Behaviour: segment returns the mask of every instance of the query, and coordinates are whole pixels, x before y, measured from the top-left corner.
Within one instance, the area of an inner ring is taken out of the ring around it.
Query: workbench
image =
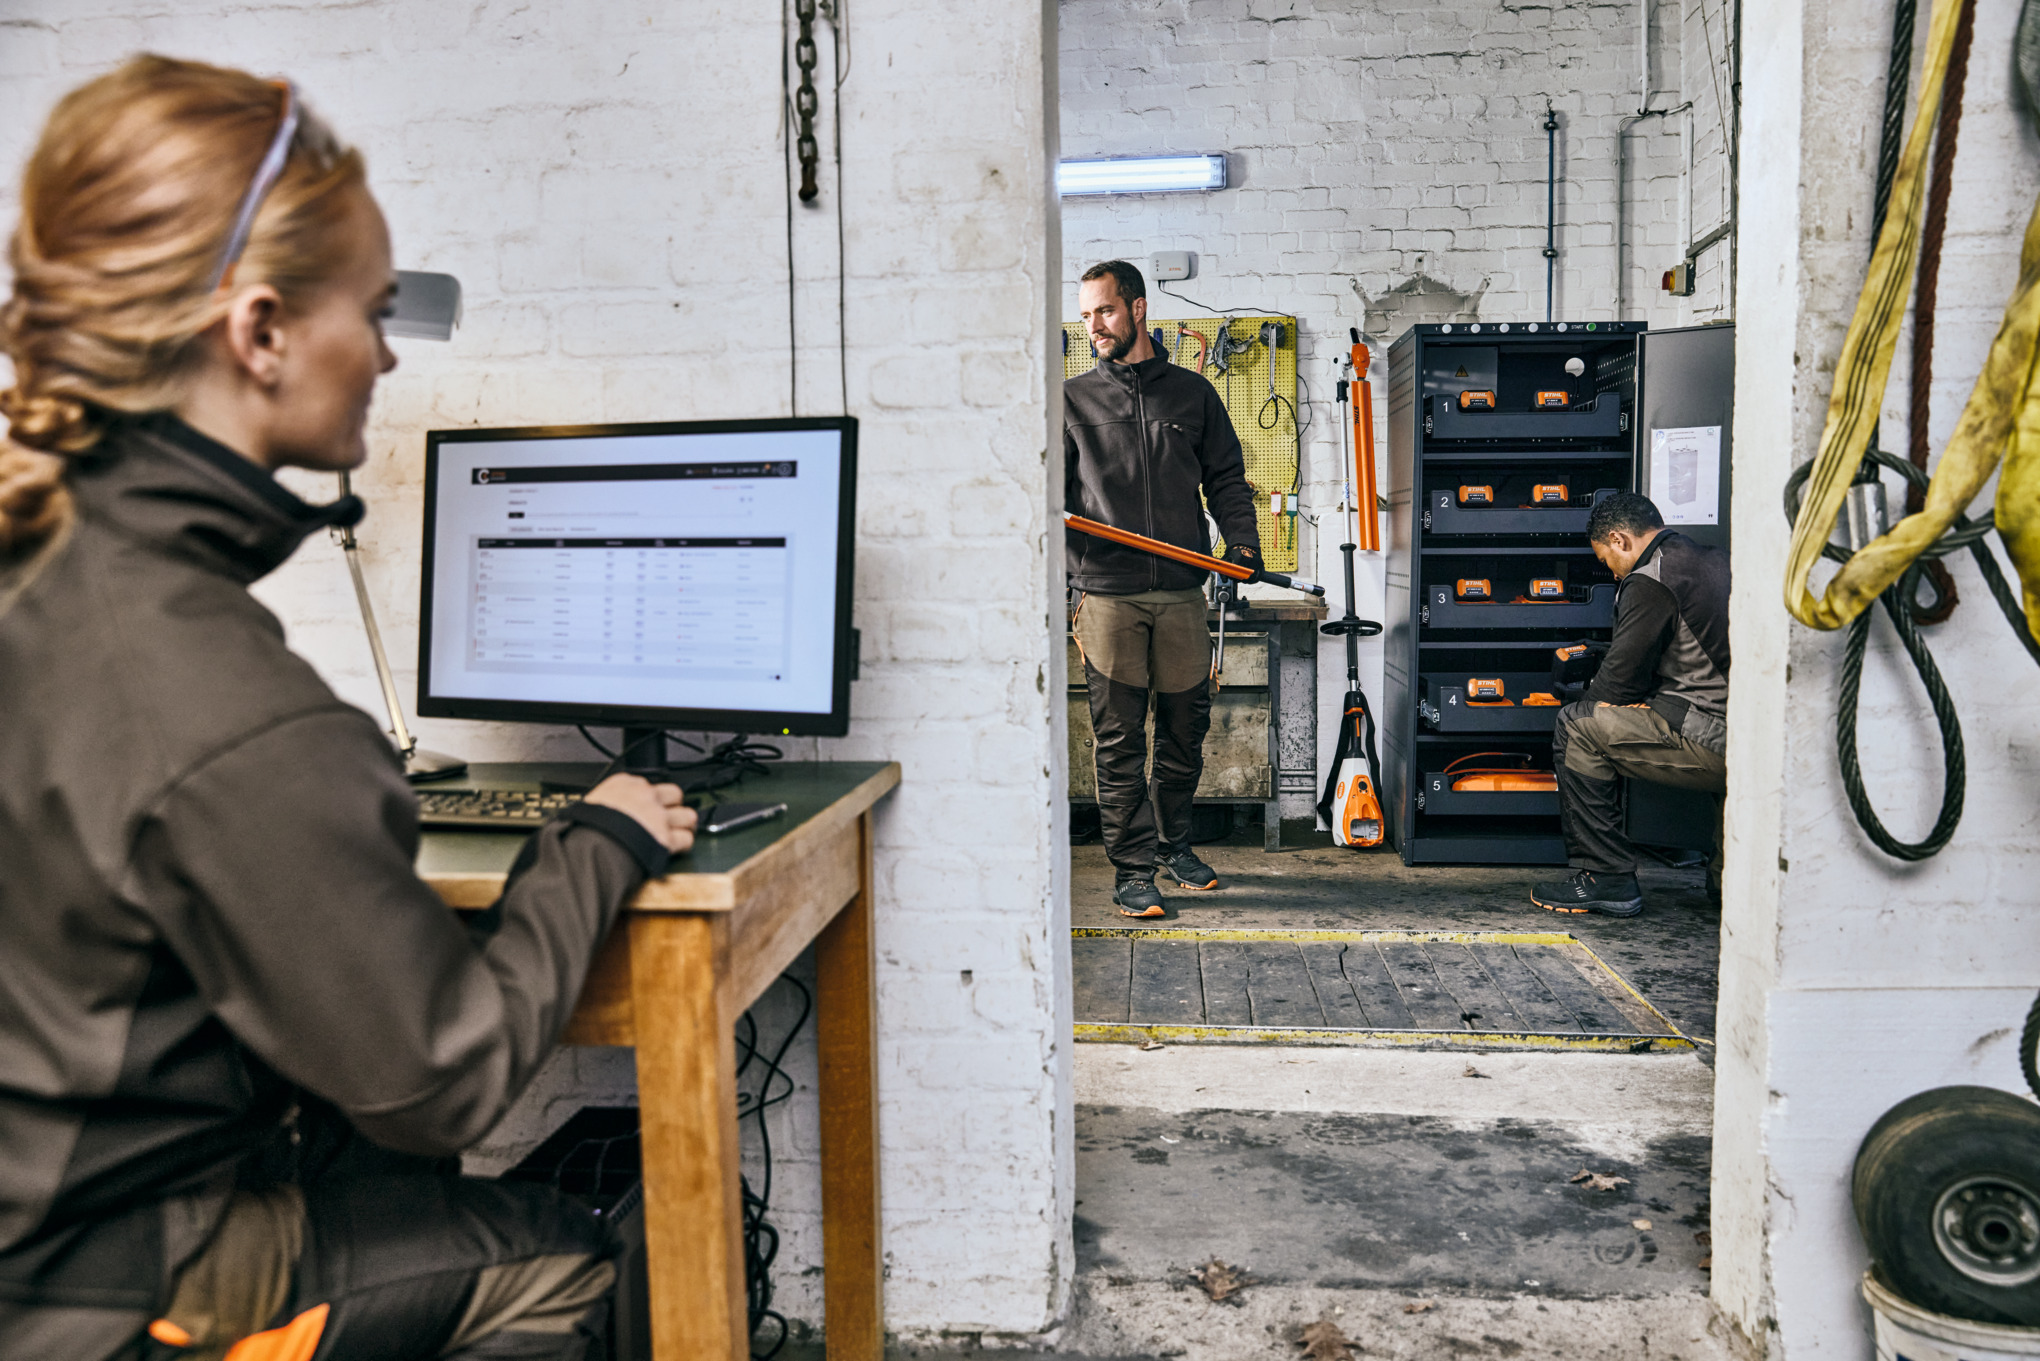
[[[736,1021],[811,942],[815,947],[826,1331],[830,1361],[881,1361],[882,1333],[872,914],[872,808],[902,777],[896,762],[785,763],[744,783],[744,797],[790,805],[779,819],[717,837],[705,837],[663,877],[644,884],[597,955],[563,1042],[636,1047],[653,1351],[656,1361],[744,1360],[751,1351],[744,1291],[735,1046]],[[452,908],[481,910],[495,901],[524,838],[521,833],[434,831],[423,835],[419,872]],[[542,781],[587,780],[594,766],[474,765],[466,777],[433,788],[537,788]]]
[[[1278,851],[1285,794],[1291,816],[1303,816],[1316,798],[1316,627],[1327,615],[1323,600],[1300,596],[1237,600],[1225,615],[1226,652],[1205,746],[1205,769],[1194,800],[1200,804],[1262,804],[1265,849]],[[1073,637],[1066,636],[1069,755],[1067,795],[1074,804],[1095,804],[1095,757],[1084,667]],[[1215,608],[1207,610],[1207,625],[1216,636],[1220,616]]]

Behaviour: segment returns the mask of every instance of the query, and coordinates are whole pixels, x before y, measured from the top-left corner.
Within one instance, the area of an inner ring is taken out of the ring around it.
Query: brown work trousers
[[[1725,793],[1725,756],[1674,731],[1663,717],[1647,706],[1613,706],[1586,700],[1566,705],[1558,714],[1553,741],[1553,760],[1559,787],[1561,827],[1571,865],[1600,874],[1633,873],[1638,851],[1625,832],[1619,779],[1626,778],[1719,794]],[[1719,884],[1722,850],[1720,800],[1716,801],[1715,847],[1709,871],[1710,884]]]
[[[1124,596],[1085,595],[1072,625],[1084,661],[1095,744],[1096,786],[1103,840],[1119,883],[1152,876],[1158,850],[1188,848],[1193,800],[1203,769],[1202,746],[1210,725],[1213,654],[1203,591],[1191,589]],[[1154,715],[1154,752],[1149,773],[1146,720],[1151,707]]]
[[[607,1225],[587,1209],[548,1187],[459,1176],[455,1162],[387,1152],[368,1144],[325,1104],[308,1100],[303,1115],[305,1160],[297,1180],[248,1185],[236,1191],[209,1242],[176,1276],[167,1306],[131,1361],[217,1361],[250,1334],[287,1329],[317,1339],[311,1361],[345,1361],[358,1357],[446,1358],[450,1361],[593,1361],[603,1345],[608,1299],[616,1277]]]

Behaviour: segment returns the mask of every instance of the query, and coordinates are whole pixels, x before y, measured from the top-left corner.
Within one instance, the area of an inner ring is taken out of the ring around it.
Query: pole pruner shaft
[[[1217,573],[1233,580],[1244,582],[1262,582],[1321,597],[1326,593],[1324,587],[1295,576],[1229,562],[1211,555],[1184,548],[1070,513],[1064,512],[1062,517],[1067,528],[1160,557]]]

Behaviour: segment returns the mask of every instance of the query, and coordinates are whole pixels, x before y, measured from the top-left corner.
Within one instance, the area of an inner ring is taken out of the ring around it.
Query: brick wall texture
[[[1410,323],[1459,319],[1522,320],[1545,316],[1546,104],[1558,117],[1554,315],[1574,319],[1642,318],[1656,328],[1727,317],[1726,244],[1703,255],[1696,294],[1676,300],[1658,290],[1658,277],[1725,217],[1729,0],[1658,0],[1650,6],[1648,101],[1643,100],[1642,4],[1567,0],[1527,5],[1488,0],[1353,5],[1334,0],[1062,0],[1062,154],[1066,157],[1225,151],[1234,186],[1220,193],[1081,198],[1064,202],[1065,315],[1075,317],[1076,276],[1094,260],[1184,248],[1198,253],[1198,277],[1179,291],[1214,309],[1297,315],[1303,376],[1315,401],[1303,440],[1304,574],[1337,583],[1345,531],[1345,479],[1333,389],[1350,326],[1359,326],[1373,351],[1377,420],[1385,421],[1386,348]],[[1328,758],[1344,680],[1343,649],[1320,650],[1319,765]],[[1383,589],[1381,559],[1359,556],[1359,613],[1379,618]],[[1380,642],[1362,641],[1362,684],[1380,697]],[[1206,315],[1207,309],[1150,293],[1155,317]],[[1303,815],[1310,799],[1290,795],[1284,815]],[[1638,119],[1639,108],[1677,111]]]
[[[848,408],[863,420],[856,613],[864,650],[849,739],[794,743],[788,755],[899,759],[906,783],[878,815],[877,890],[888,1320],[895,1329],[1035,1330],[1059,1314],[1070,1273],[1071,1165],[1067,1071],[1066,836],[1057,798],[1063,750],[1049,615],[1060,611],[1060,563],[1048,555],[1047,489],[1061,482],[1046,337],[1058,261],[1050,179],[1054,121],[1053,7],[856,0],[843,98],[843,184],[826,164],[819,208],[795,207],[800,412]],[[781,16],[774,7],[705,0],[505,3],[500,0],[386,0],[302,5],[248,0],[7,0],[0,8],[0,213],[11,225],[18,168],[54,99],[135,51],[152,50],[293,76],[307,100],[365,152],[404,267],[454,272],[466,286],[466,321],[451,345],[397,340],[402,365],[381,386],[360,487],[374,508],[362,531],[366,564],[404,692],[413,690],[423,432],[434,427],[760,416],[789,411],[786,195],[780,137]],[[339,553],[321,538],[261,588],[301,651],[353,702],[378,710],[367,654]],[[820,1320],[812,1034],[788,1061],[805,1093],[774,1113],[780,1305],[797,1320]],[[589,1052],[563,1058],[477,1161],[493,1168],[579,1103],[629,1096],[628,1061]],[[478,760],[591,756],[570,730],[428,721],[425,743]],[[838,367],[835,195],[844,196],[848,362]],[[832,148],[830,30],[822,23],[823,147]],[[767,1036],[793,1016],[776,995],[762,1011]],[[330,481],[298,478],[308,495],[331,497]]]

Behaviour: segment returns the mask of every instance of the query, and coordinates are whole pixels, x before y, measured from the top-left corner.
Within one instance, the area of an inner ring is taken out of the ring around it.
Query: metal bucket
[[[1861,1291],[1874,1312],[1877,1361],[2013,1361],[2020,1358],[2040,1358],[2040,1329],[1972,1322],[1930,1312],[1909,1303],[1882,1285],[1872,1272],[1865,1272]]]

